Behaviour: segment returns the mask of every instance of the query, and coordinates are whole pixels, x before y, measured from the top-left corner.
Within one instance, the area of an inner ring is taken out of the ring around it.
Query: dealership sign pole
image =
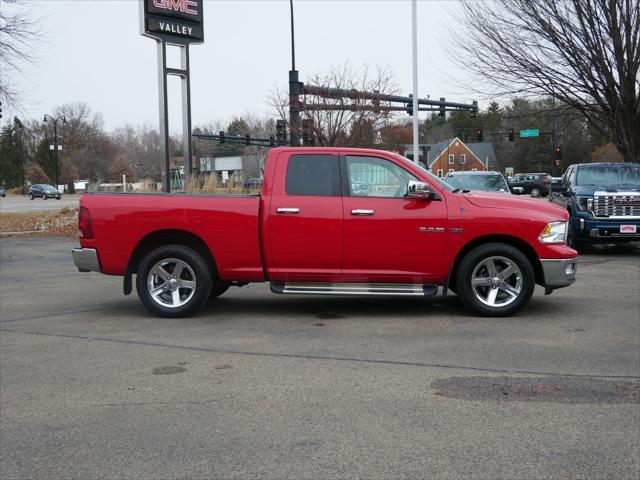
[[[186,185],[193,171],[191,129],[190,69],[189,52],[190,44],[204,43],[203,24],[203,6],[204,0],[140,0],[140,10],[141,34],[155,39],[157,43],[158,61],[159,108],[160,134],[162,141],[164,157],[163,191],[171,192],[170,157],[168,110],[167,75],[175,75],[182,79],[183,148]],[[179,47],[181,51],[181,68],[167,68],[167,44]]]

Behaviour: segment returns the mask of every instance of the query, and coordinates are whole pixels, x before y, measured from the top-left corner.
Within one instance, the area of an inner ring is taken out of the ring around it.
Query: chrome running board
[[[438,290],[438,285],[432,284],[408,284],[378,283],[314,283],[292,282],[270,282],[271,292],[279,294],[331,295],[385,295],[392,296],[396,295],[407,296],[433,296],[437,294]]]

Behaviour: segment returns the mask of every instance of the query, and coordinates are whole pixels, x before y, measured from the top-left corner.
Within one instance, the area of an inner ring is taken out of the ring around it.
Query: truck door
[[[405,198],[408,180],[419,180],[414,175],[400,165],[388,159],[369,155],[365,156],[347,154],[343,159],[343,184],[344,232],[343,281],[360,282],[392,282],[427,283],[441,276],[447,225],[447,214],[445,199],[428,201]]]
[[[338,154],[319,154],[282,152],[278,158],[275,173],[267,223],[269,242],[265,252],[265,263],[270,280],[293,281],[337,281],[337,277],[340,273],[343,248],[343,218],[342,199],[340,191],[340,171]]]

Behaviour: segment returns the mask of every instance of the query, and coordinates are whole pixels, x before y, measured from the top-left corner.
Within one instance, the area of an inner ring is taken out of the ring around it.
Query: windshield
[[[451,175],[446,178],[446,182],[452,186],[461,190],[482,191],[509,192],[508,186],[502,176],[497,174],[491,175]]]
[[[410,160],[405,157],[401,157],[408,162],[410,162],[417,167],[427,176],[432,180],[444,188],[448,191],[452,191],[456,189],[448,183],[444,181],[419,164],[414,163]]]
[[[576,185],[583,186],[626,186],[636,188],[640,188],[640,164],[621,164],[617,165],[583,165],[579,166],[577,172]]]

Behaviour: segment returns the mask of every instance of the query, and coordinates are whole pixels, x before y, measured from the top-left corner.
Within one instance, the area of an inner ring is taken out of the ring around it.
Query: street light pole
[[[43,120],[44,122],[48,122],[47,118],[53,122],[54,132],[54,145],[55,167],[55,179],[56,184],[55,186],[57,190],[59,184],[58,173],[58,147],[57,124],[58,120],[62,119],[62,123],[66,124],[66,116],[62,115],[56,118],[55,118],[48,114],[45,114]]]

